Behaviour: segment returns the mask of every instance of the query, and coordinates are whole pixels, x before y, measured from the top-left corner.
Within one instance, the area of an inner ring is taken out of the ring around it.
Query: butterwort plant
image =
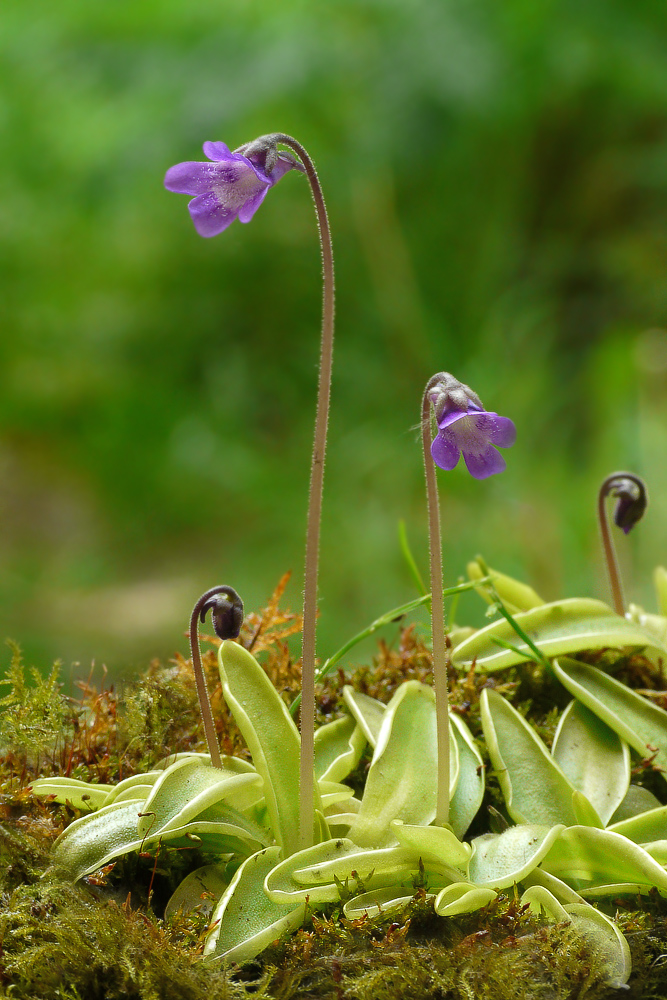
[[[244,224],[250,221],[271,188],[288,172],[294,169],[306,173],[314,201],[319,232],[323,270],[323,300],[318,388],[306,534],[303,612],[300,780],[300,844],[303,849],[312,844],[314,825],[314,749],[316,626],[320,529],[333,354],[335,289],[332,241],[324,197],[314,164],[304,147],[294,138],[282,132],[262,136],[231,151],[224,142],[206,142],[202,148],[209,162],[189,161],[175,165],[167,171],[164,183],[168,190],[192,196],[188,208],[197,232],[207,238],[220,234],[237,219]],[[194,650],[195,638],[191,624],[191,643]],[[288,151],[279,150],[278,146],[288,146]],[[192,619],[196,626],[198,611]]]
[[[428,381],[422,399],[422,440],[424,456],[429,533],[433,668],[437,723],[438,767],[436,825],[449,823],[449,775],[450,771],[447,662],[444,609],[442,555],[439,503],[435,465],[449,472],[457,466],[462,452],[468,470],[474,478],[481,480],[505,470],[506,462],[495,446],[506,447],[513,445],[516,437],[516,427],[510,419],[485,410],[476,393],[447,372],[439,372]],[[434,439],[432,430],[433,418],[438,429]]]

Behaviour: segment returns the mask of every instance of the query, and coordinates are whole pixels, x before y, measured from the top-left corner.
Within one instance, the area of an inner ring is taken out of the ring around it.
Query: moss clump
[[[603,962],[570,925],[548,925],[533,917],[512,898],[500,897],[492,906],[478,913],[445,921],[435,918],[429,904],[419,897],[395,920],[312,920],[312,930],[301,931],[272,955],[263,956],[272,966],[271,995],[309,1000],[409,1000],[505,1000],[509,995],[520,1000],[606,1000],[618,994],[605,984]]]
[[[2,943],[1,977],[4,984],[11,987],[11,996],[28,1000],[149,1000],[232,1000],[246,996],[245,987],[234,983],[224,969],[214,970],[203,965],[199,959],[198,936],[202,930],[192,923],[184,927],[169,927],[148,914],[114,902],[100,902],[84,890],[64,884],[53,884],[39,890],[34,887],[18,889],[4,902],[0,916],[0,939]]]

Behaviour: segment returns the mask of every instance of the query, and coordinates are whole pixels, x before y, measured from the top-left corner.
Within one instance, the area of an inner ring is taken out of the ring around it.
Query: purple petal
[[[300,163],[291,157],[284,154],[279,154],[277,161],[269,175],[272,186],[276,183],[291,169],[296,169],[305,172],[305,167]]]
[[[442,431],[446,429],[455,422],[469,415],[467,410],[461,410],[453,409],[444,413],[437,422],[439,430]]]
[[[239,208],[238,215],[239,221],[243,223],[249,222],[262,203],[268,191],[268,187],[266,187],[248,200]]]
[[[208,141],[203,144],[203,151],[208,158],[214,161],[228,163],[234,172],[232,175],[235,179],[241,176],[250,168],[262,182],[269,185],[272,183],[270,177],[257,165],[243,154],[232,152],[224,142],[217,142]]]
[[[512,420],[506,417],[499,416],[495,413],[488,413],[484,422],[484,430],[491,442],[496,445],[503,447],[510,447],[516,442],[516,428]]]
[[[197,232],[204,237],[212,237],[224,231],[237,217],[238,211],[226,207],[221,204],[213,193],[209,192],[198,197],[189,202],[188,208]]]
[[[434,463],[446,471],[452,470],[457,464],[460,457],[460,449],[451,436],[451,435],[439,433],[434,440],[431,447],[431,453]]]
[[[239,154],[232,153],[224,142],[218,141],[207,141],[203,143],[203,152],[211,161],[224,161],[239,158]]]
[[[211,190],[213,180],[215,176],[215,168],[213,164],[195,161],[187,161],[169,168],[165,175],[164,184],[169,191],[191,195],[201,195]]]
[[[506,468],[506,463],[504,459],[496,449],[489,445],[488,449],[481,453],[463,451],[464,460],[468,470],[473,477],[479,480],[485,479],[492,475],[503,472]]]

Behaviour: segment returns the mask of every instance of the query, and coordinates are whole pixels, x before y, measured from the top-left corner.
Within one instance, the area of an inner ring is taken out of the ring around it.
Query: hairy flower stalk
[[[217,636],[222,639],[234,639],[238,637],[243,620],[243,605],[239,596],[233,588],[222,585],[207,590],[195,604],[190,620],[189,639],[197,692],[207,745],[213,766],[221,768],[222,764],[199,646],[199,622],[205,622],[207,611],[211,609],[213,626]]]
[[[302,655],[302,698],[300,714],[301,753],[300,762],[300,845],[303,850],[312,844],[314,824],[314,772],[315,678],[317,605],[319,550],[324,470],[330,400],[333,355],[335,294],[333,252],[328,216],[321,187],[314,165],[306,151],[295,139],[283,134],[276,134],[274,140],[288,146],[296,152],[303,164],[309,181],[316,210],[321,248],[323,272],[323,301],[318,390],[308,507],[305,556]]]
[[[236,219],[244,223],[250,220],[272,186],[290,169],[299,169],[307,175],[316,209],[323,265],[323,303],[318,393],[308,506],[305,559],[303,617],[300,791],[300,844],[303,849],[312,844],[314,827],[314,748],[316,629],[319,549],[324,468],[330,398],[334,329],[334,268],[330,228],[321,186],[313,162],[304,147],[294,138],[282,133],[273,133],[246,144],[231,152],[223,142],[206,142],[203,150],[211,163],[189,162],[176,165],[166,172],[165,185],[169,190],[194,196],[188,207],[196,229],[202,236],[211,237],[223,231]],[[299,159],[277,149],[278,143],[289,147]]]
[[[505,469],[505,462],[493,445],[510,446],[514,443],[516,432],[513,421],[485,411],[478,396],[467,386],[461,383],[448,373],[442,372],[433,376],[426,385],[422,400],[422,439],[425,471],[429,535],[433,668],[436,709],[438,771],[435,825],[443,825],[449,822],[450,751],[447,662],[443,588],[442,550],[439,503],[435,465],[448,470],[455,468],[462,451],[469,472],[476,478],[482,479]],[[432,434],[432,413],[437,421],[438,433],[434,441]]]
[[[598,518],[609,582],[615,611],[621,616],[625,616],[625,603],[621,578],[617,556],[611,533],[605,502],[609,495],[618,498],[614,513],[614,523],[627,534],[643,516],[648,504],[648,495],[646,485],[639,476],[628,472],[615,472],[606,478],[600,488],[598,496]]]

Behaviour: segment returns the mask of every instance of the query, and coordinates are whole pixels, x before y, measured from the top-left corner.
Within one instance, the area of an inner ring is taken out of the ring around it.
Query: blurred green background
[[[271,193],[255,219],[209,241],[195,235],[183,198],[162,189],[165,168],[184,159],[202,159],[201,142],[222,139],[232,147],[276,129],[299,137],[317,162],[330,211],[336,251],[338,327],[321,556],[320,654],[327,655],[372,618],[415,595],[397,543],[397,522],[404,518],[417,560],[427,567],[423,478],[416,430],[423,384],[442,368],[474,386],[488,408],[512,417],[519,431],[505,474],[479,484],[460,469],[441,476],[445,578],[452,584],[478,551],[495,567],[524,578],[549,599],[567,595],[608,596],[594,519],[597,485],[613,469],[630,468],[648,479],[652,503],[642,525],[620,544],[630,598],[654,607],[649,570],[667,557],[667,230],[667,9],[661,0],[539,0],[223,0],[7,0],[0,9],[1,138],[0,633],[19,640],[31,661],[105,662],[114,673],[185,648],[183,634],[194,599],[215,582],[236,586],[250,610],[264,604],[283,571],[294,569],[287,602],[298,608],[319,337],[320,267],[313,214],[305,179],[293,172]],[[459,608],[458,620],[483,621],[473,598]]]

